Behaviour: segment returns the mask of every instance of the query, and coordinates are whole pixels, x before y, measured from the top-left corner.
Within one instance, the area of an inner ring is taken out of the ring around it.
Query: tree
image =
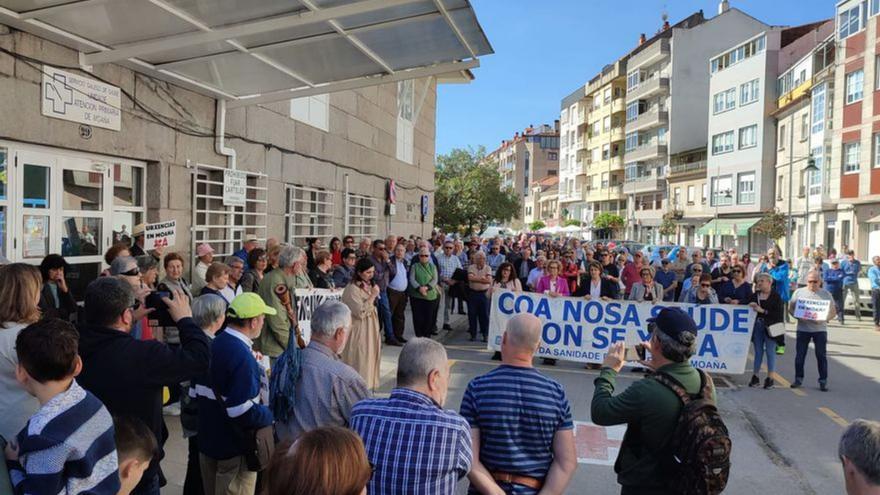
[[[658,230],[660,234],[666,236],[670,236],[675,235],[677,230],[677,226],[674,220],[676,213],[674,212],[669,212],[665,214],[664,213],[663,218]]]
[[[754,233],[766,235],[769,239],[775,241],[787,235],[788,230],[788,220],[786,216],[777,209],[772,209],[764,212],[764,216],[752,227]]]
[[[541,220],[535,220],[529,224],[529,229],[533,232],[537,231],[546,227],[546,224]]]
[[[575,226],[579,227],[582,226],[582,222],[578,220],[574,219],[568,219],[563,222],[563,227],[568,226]]]
[[[616,237],[617,232],[625,226],[625,220],[619,215],[608,212],[603,212],[593,218],[593,226],[598,229],[608,230],[611,234],[612,237]]]
[[[495,162],[485,162],[485,148],[481,146],[475,149],[454,149],[448,154],[437,156],[435,206],[435,225],[448,233],[455,231],[465,233],[484,230],[489,224],[506,222],[518,215],[521,209],[519,196],[515,191],[502,187],[501,178]]]

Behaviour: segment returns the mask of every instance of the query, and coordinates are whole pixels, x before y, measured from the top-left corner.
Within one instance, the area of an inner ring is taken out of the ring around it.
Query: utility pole
[[[792,247],[794,242],[793,239],[793,220],[792,216],[793,194],[793,177],[794,173],[793,166],[794,156],[793,158],[794,112],[793,110],[789,120],[789,160],[788,169],[789,173],[788,190],[788,229],[786,240],[786,248],[785,259],[787,260],[791,259]]]

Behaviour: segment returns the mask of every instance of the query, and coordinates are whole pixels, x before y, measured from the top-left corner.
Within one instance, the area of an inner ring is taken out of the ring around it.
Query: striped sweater
[[[74,379],[68,390],[55,396],[40,408],[18,435],[19,461],[7,461],[15,494],[116,494],[120,488],[112,418],[100,400],[79,386]]]

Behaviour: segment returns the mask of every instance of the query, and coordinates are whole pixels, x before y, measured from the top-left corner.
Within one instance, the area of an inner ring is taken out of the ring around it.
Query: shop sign
[[[230,169],[224,170],[223,203],[224,206],[245,206],[246,202],[246,192],[247,176],[245,172]]]
[[[150,250],[169,247],[175,245],[176,229],[176,220],[170,220],[170,221],[148,224],[145,226],[144,235],[144,250]]]
[[[42,96],[42,115],[117,131],[121,130],[121,93],[120,88],[74,73],[43,65]]]

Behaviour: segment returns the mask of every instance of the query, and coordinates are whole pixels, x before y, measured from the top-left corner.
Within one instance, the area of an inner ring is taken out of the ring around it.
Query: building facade
[[[737,42],[766,29],[766,25],[736,9],[729,9],[723,1],[716,17],[705,19],[701,11],[670,27],[667,22],[658,34],[642,43],[630,56],[627,65],[626,106],[627,116],[625,151],[625,179],[622,190],[628,197],[628,237],[645,242],[660,242],[659,227],[669,207],[669,187],[667,176],[671,163],[686,164],[699,162],[700,153],[694,151],[705,147],[708,116],[704,107],[709,95],[709,58]]]
[[[558,197],[561,218],[576,220],[587,224],[592,220],[591,211],[584,199],[585,173],[583,162],[578,160],[578,154],[579,146],[583,144],[583,138],[579,133],[579,126],[586,121],[586,115],[589,102],[585,94],[585,89],[583,84],[561,101],[560,118],[560,135]]]
[[[484,161],[495,165],[500,173],[503,187],[516,191],[520,198],[522,206],[515,219],[511,220],[510,227],[521,230],[525,227],[526,209],[531,201],[532,183],[549,175],[557,175],[559,168],[560,137],[559,128],[560,122],[556,121],[553,126],[545,124],[538,127],[530,126],[521,133],[517,132],[511,140],[503,140],[500,147],[485,156]]]
[[[526,200],[524,212],[524,224],[527,226],[536,221],[542,221],[546,227],[554,227],[560,225],[559,185],[560,177],[556,175],[550,175],[532,183],[530,193]]]
[[[135,224],[176,221],[176,240],[165,250],[179,252],[192,262],[196,243],[211,242],[220,258],[238,249],[245,237],[273,238],[301,245],[311,235],[325,239],[346,234],[374,238],[391,233],[428,235],[432,229],[433,209],[436,97],[437,84],[447,75],[425,76],[331,93],[230,108],[213,96],[143,73],[136,64],[103,63],[81,69],[82,51],[30,33],[0,25],[0,43],[8,52],[0,56],[0,106],[13,118],[0,124],[0,253],[11,260],[37,264],[47,253],[61,253],[72,266],[67,278],[78,298],[84,288],[103,268],[102,254],[115,242],[129,240]],[[60,116],[78,98],[86,108],[91,104],[71,88],[73,74],[90,86],[118,99],[116,128],[109,128],[92,113],[93,126]],[[224,183],[228,168],[237,169],[236,206]],[[388,207],[390,179],[395,181],[393,210]],[[471,74],[454,72],[449,79],[463,83]],[[157,27],[143,20],[140,33]]]
[[[839,193],[839,206],[835,223],[835,244],[841,248],[853,248],[863,260],[880,251],[880,152],[880,81],[878,57],[880,53],[877,44],[880,39],[880,2],[846,0],[838,2],[836,10],[837,27],[836,40],[838,48],[834,78],[833,107],[833,138],[831,148],[831,162],[840,166],[840,173],[832,179],[831,188]]]

